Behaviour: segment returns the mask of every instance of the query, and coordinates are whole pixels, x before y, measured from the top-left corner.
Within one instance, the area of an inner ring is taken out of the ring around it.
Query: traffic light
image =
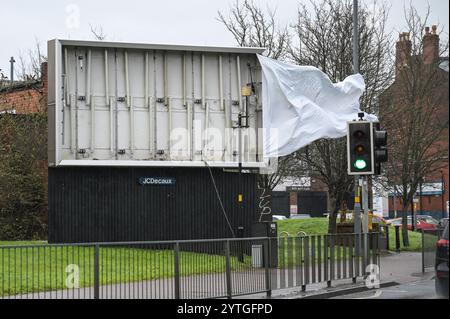
[[[373,133],[374,139],[374,153],[375,171],[375,175],[381,175],[381,164],[388,161],[387,138],[387,132],[382,130],[379,123],[374,123],[374,129]]]
[[[348,163],[348,175],[370,175],[374,174],[374,144],[373,135],[374,137],[373,123],[366,121],[356,121],[348,123],[347,145]]]

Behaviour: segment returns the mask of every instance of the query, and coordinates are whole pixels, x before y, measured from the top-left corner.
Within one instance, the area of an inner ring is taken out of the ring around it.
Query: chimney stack
[[[402,70],[403,69],[409,65],[411,59],[412,47],[412,43],[410,39],[410,33],[406,32],[402,32],[404,33],[400,33],[398,42],[396,44],[396,78]]]
[[[425,34],[423,38],[423,63],[426,65],[430,65],[438,62],[439,58],[439,36],[437,33],[437,25],[432,25],[432,30],[430,33],[430,28],[428,27],[425,28]]]

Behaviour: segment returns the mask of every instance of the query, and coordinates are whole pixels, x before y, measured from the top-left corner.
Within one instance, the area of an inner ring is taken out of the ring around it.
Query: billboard
[[[255,168],[264,166],[262,154],[262,90],[261,69],[256,55],[263,52],[264,48],[234,48],[121,43],[94,41],[54,40],[48,42],[49,82],[48,110],[49,116],[49,166],[198,166],[237,167],[240,157],[244,167]],[[239,129],[239,114],[244,117]]]

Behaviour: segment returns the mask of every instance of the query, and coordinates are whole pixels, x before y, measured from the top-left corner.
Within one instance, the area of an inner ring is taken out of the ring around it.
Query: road
[[[438,299],[438,298],[435,292],[434,281],[433,279],[429,279],[420,281],[412,282],[386,288],[345,295],[337,296],[329,299]]]

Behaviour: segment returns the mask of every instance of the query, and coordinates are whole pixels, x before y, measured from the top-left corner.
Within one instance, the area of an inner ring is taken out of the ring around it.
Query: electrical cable
[[[228,218],[227,214],[223,205],[223,203],[217,188],[213,174],[211,168],[205,160],[203,160],[203,161],[208,168],[216,193],[218,199],[223,213],[229,227],[232,234],[233,238],[236,238],[236,236],[234,232],[230,222]]]

